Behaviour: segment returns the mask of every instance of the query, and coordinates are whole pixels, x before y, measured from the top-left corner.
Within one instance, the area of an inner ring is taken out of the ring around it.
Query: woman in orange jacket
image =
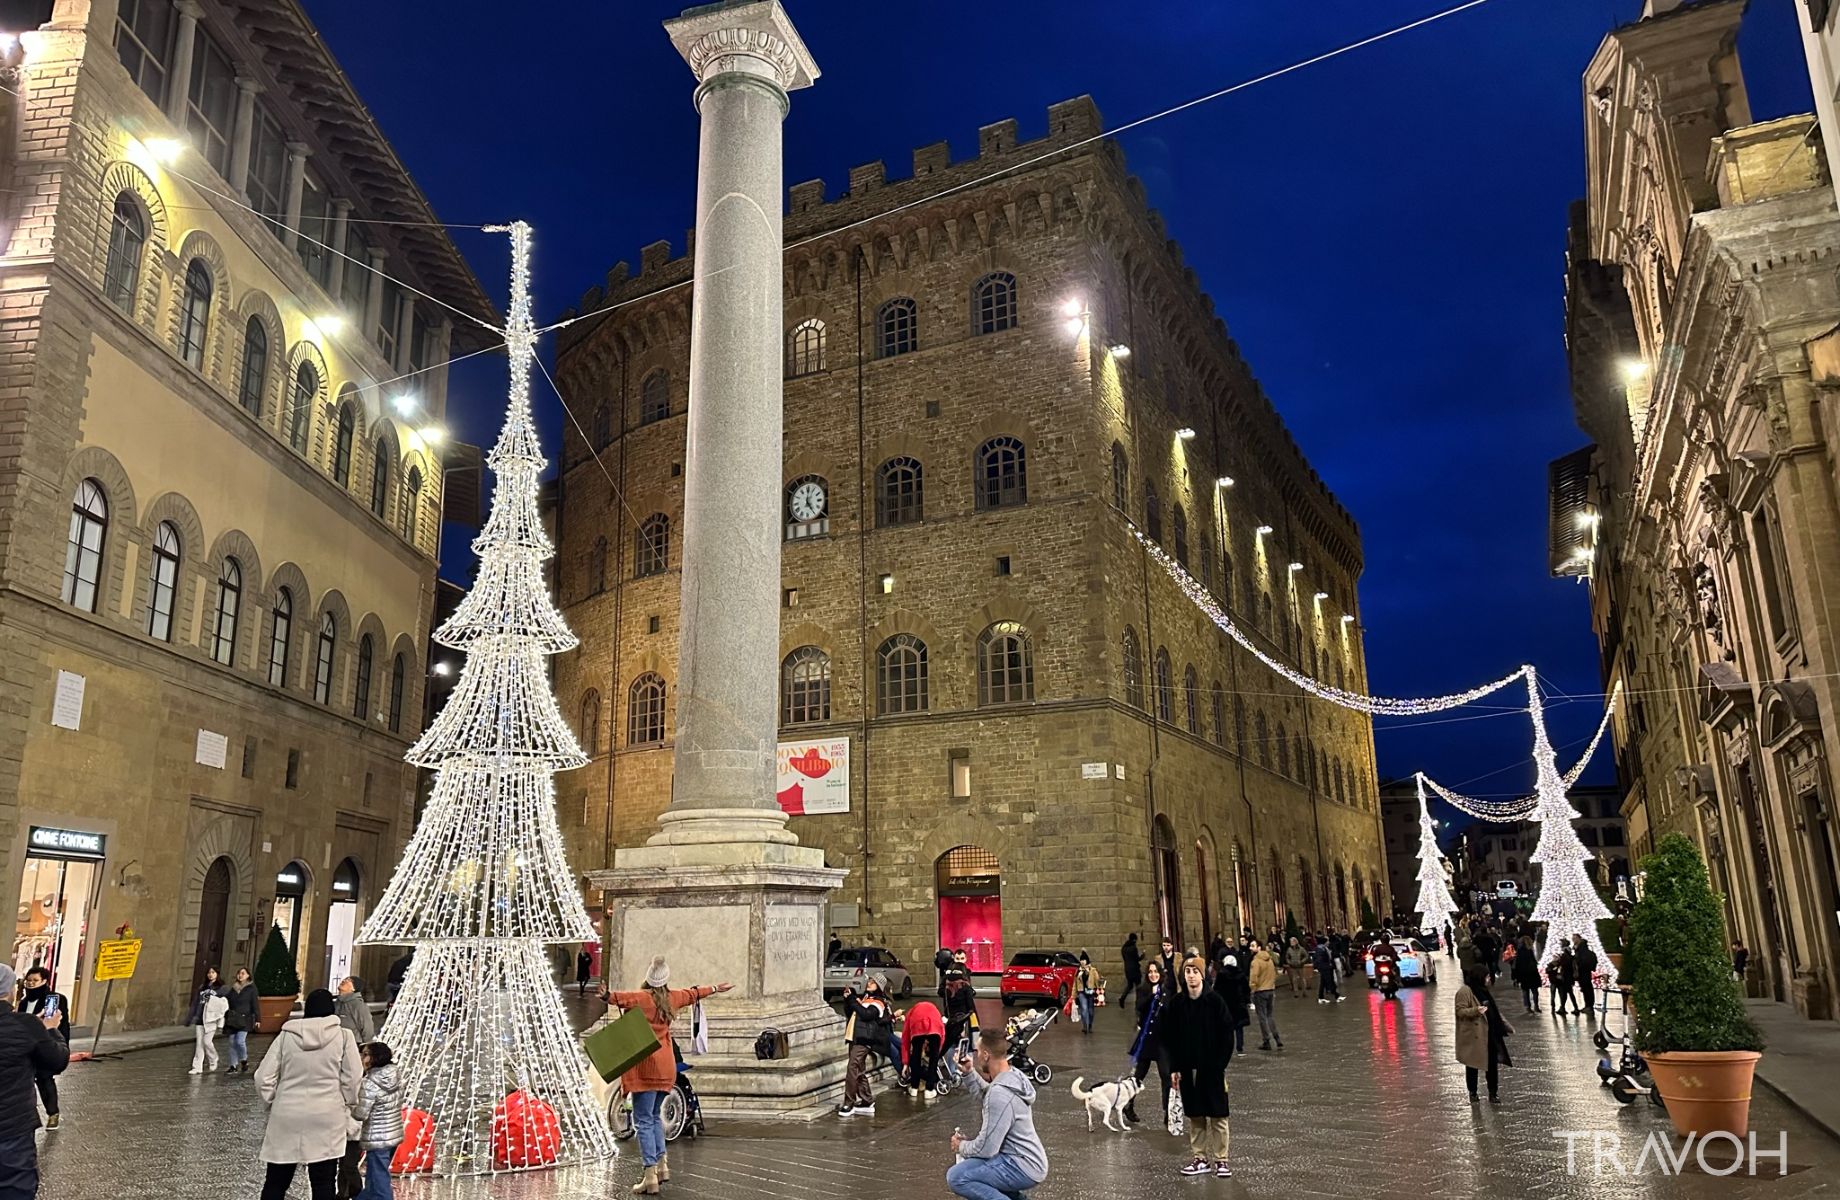
[[[644,1166],[643,1178],[631,1189],[635,1195],[658,1195],[660,1183],[670,1179],[660,1112],[663,1097],[676,1086],[677,1062],[670,1029],[678,1012],[713,994],[732,991],[732,983],[681,989],[669,988],[669,969],[662,955],[654,958],[645,978],[643,990],[602,992],[603,1000],[624,1010],[640,1009],[645,1015],[659,1041],[659,1048],[622,1076],[622,1087],[633,1102],[634,1119]]]

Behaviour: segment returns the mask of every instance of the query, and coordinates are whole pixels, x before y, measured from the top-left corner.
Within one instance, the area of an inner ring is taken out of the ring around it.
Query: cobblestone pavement
[[[1074,1075],[1108,1079],[1124,1069],[1129,1019],[1119,1008],[1101,1009],[1094,1036],[1058,1022],[1037,1045],[1056,1075],[1037,1102],[1037,1119],[1052,1160],[1052,1178],[1033,1193],[1037,1200],[1158,1197],[1192,1191],[1220,1197],[1556,1197],[1766,1200],[1832,1192],[1840,1178],[1840,1144],[1760,1087],[1753,1102],[1752,1129],[1767,1149],[1787,1137],[1789,1174],[1767,1160],[1757,1176],[1709,1177],[1690,1161],[1683,1174],[1661,1174],[1651,1152],[1647,1174],[1617,1174],[1609,1157],[1594,1171],[1591,1133],[1616,1134],[1624,1167],[1631,1167],[1650,1133],[1666,1134],[1665,1117],[1644,1103],[1620,1108],[1594,1078],[1590,1028],[1582,1019],[1523,1014],[1505,988],[1516,1067],[1503,1071],[1503,1105],[1470,1107],[1452,1050],[1451,984],[1447,982],[1384,1003],[1356,982],[1341,1006],[1280,996],[1277,1008],[1287,1047],[1280,1053],[1250,1052],[1231,1066],[1233,1179],[1177,1177],[1185,1146],[1156,1127],[1159,1103],[1152,1093],[1139,1106],[1148,1123],[1130,1135],[1086,1131],[1083,1112],[1067,1092]],[[64,1128],[42,1138],[43,1200],[98,1200],[150,1191],[175,1200],[219,1200],[256,1194],[263,1111],[250,1077],[186,1076],[190,1048],[169,1047],[70,1068],[63,1081]],[[962,1096],[925,1104],[883,1090],[874,1117],[759,1127],[712,1121],[706,1137],[673,1145],[670,1194],[740,1200],[840,1200],[863,1195],[945,1196],[946,1141],[955,1124],[970,1133],[979,1123],[974,1102]],[[635,1146],[627,1142],[623,1158],[603,1165],[467,1181],[398,1181],[404,1200],[570,1200],[622,1196],[639,1171]],[[1584,1130],[1571,1176],[1558,1130]]]

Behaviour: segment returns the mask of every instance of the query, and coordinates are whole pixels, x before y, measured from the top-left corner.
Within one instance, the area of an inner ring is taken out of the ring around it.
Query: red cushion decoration
[[[392,1157],[390,1168],[392,1174],[403,1174],[427,1172],[433,1170],[434,1156],[433,1120],[430,1114],[422,1110],[411,1108],[405,1111],[405,1136]]]
[[[520,1088],[506,1096],[494,1109],[492,1140],[492,1149],[495,1167],[514,1168],[545,1166],[557,1162],[560,1150],[560,1126],[554,1108]]]

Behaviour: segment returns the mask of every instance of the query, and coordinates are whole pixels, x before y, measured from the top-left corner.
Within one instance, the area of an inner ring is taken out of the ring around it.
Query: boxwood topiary
[[[259,996],[274,997],[291,997],[299,995],[300,983],[293,955],[278,924],[271,929],[257,962],[254,973],[254,982]]]
[[[1644,1052],[1762,1050],[1763,1041],[1732,981],[1719,898],[1710,887],[1706,868],[1695,846],[1684,834],[1668,834],[1643,862],[1642,898],[1629,917],[1624,972],[1634,990],[1638,1008],[1637,1047]]]

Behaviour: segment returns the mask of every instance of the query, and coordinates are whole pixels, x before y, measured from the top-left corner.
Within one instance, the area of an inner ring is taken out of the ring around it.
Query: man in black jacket
[[[56,1014],[60,1022],[52,1031],[52,1036],[68,1047],[70,1039],[69,1005],[66,997],[51,990],[49,975],[43,966],[33,966],[24,976],[24,993],[18,1011],[29,1016],[42,1016],[51,1008]],[[59,1098],[54,1072],[41,1071],[36,1078],[36,1085],[45,1110],[47,1129],[57,1129],[60,1124]]]
[[[60,1016],[38,1017],[12,1011],[10,987],[0,1003],[0,1091],[0,1200],[34,1200],[39,1185],[35,1135],[39,1125],[35,1080],[40,1076],[62,1072],[69,1062],[68,1046],[53,1033],[60,1023]]]
[[[1127,938],[1121,948],[1125,986],[1124,997],[1134,997],[1142,977],[1142,952],[1138,944],[1138,933],[1134,931]],[[1128,1006],[1121,1004],[1119,1010],[1128,1012]]]

